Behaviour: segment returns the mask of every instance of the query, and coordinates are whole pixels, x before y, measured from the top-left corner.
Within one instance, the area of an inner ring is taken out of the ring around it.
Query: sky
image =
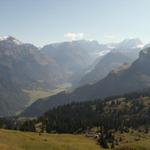
[[[24,42],[32,43],[38,46],[42,46],[54,42],[58,42],[70,40],[78,40],[82,39],[91,40],[96,40],[101,43],[114,42],[118,42],[124,39],[133,38],[139,38],[145,43],[150,42],[150,0],[0,0],[0,36],[4,36],[9,35],[13,36],[19,39]]]

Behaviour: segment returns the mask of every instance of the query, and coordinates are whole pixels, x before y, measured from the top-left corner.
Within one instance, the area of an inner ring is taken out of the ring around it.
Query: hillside
[[[81,150],[85,150],[85,148],[88,150],[104,150],[104,149],[100,147],[94,139],[85,137],[85,135],[81,135],[63,134],[43,134],[40,136],[36,133],[27,132],[23,132],[7,130],[2,130],[1,128],[0,133],[0,149],[3,150],[25,150],[32,150],[34,149],[39,150],[43,149],[44,150],[55,150],[53,149],[60,150],[68,150],[72,149]],[[136,132],[131,132],[133,133],[126,133],[121,135],[122,136],[122,140],[121,144],[116,147],[115,150],[125,150],[129,149],[140,150],[149,150],[150,144],[150,135],[145,134]],[[134,140],[139,136],[141,137],[139,141]],[[120,135],[121,134],[117,134],[118,138]]]
[[[0,116],[6,116],[13,115],[22,110],[23,110],[30,100],[29,96],[28,98],[28,93],[24,92],[24,90],[51,89],[52,87],[52,89],[56,87],[56,85],[66,82],[65,77],[62,70],[56,63],[53,59],[47,58],[47,56],[41,53],[38,48],[31,44],[25,44],[21,42],[13,37],[7,37],[1,40],[0,41],[0,73],[1,71],[0,78],[0,107],[1,113],[0,111]],[[61,72],[62,74],[59,73]]]
[[[55,148],[59,150],[60,148],[69,150],[75,148],[80,150],[85,149],[88,144],[88,149],[102,149],[103,146],[102,141],[105,140],[109,148],[113,146],[115,150],[133,150],[149,150],[150,142],[150,131],[149,133],[150,125],[150,89],[139,92],[131,93],[119,96],[106,98],[104,101],[99,100],[69,104],[56,108],[45,113],[45,115],[37,119],[18,118],[17,120],[9,120],[14,124],[11,125],[8,120],[2,119],[1,125],[5,128],[16,129],[23,131],[30,131],[34,130],[38,132],[36,126],[42,123],[41,130],[50,134],[41,133],[41,136],[37,133],[33,133],[25,132],[0,130],[0,138],[1,139],[0,146],[7,147],[13,142],[14,150],[16,147],[19,148],[26,147],[26,149],[42,148],[45,150],[48,148],[51,149]],[[2,125],[3,123],[6,125]],[[37,144],[40,143],[40,145]]]
[[[0,149],[3,150],[45,150],[68,150],[72,149],[79,150],[85,150],[85,148],[88,150],[101,150],[94,140],[86,138],[84,135],[80,135],[62,134],[43,134],[40,136],[39,137],[38,133],[24,132],[12,131],[4,130],[0,130]]]
[[[28,108],[27,108],[23,114],[23,115],[28,116],[34,116],[41,115],[48,110],[57,106],[73,102],[77,102],[91,100],[97,99],[101,98],[102,99],[109,96],[113,96],[122,94],[141,90],[149,87],[150,85],[150,69],[148,64],[150,63],[150,48],[147,48],[140,52],[139,58],[135,61],[134,61],[130,67],[125,67],[115,70],[110,73],[103,79],[96,83],[92,85],[88,85],[82,86],[70,93],[67,93],[63,92],[51,97],[49,97],[43,100],[43,101],[39,100],[34,103]]]
[[[5,76],[4,75],[8,77],[16,84],[21,88],[29,89],[42,88],[54,88],[59,82],[59,84],[66,81],[62,70],[59,66],[53,59],[41,53],[37,47],[31,44],[21,43],[17,43],[14,41],[18,40],[13,37],[8,37],[5,39],[0,41],[0,65],[3,70],[1,70],[1,76]],[[62,72],[62,75],[60,75],[60,72]],[[60,80],[64,79],[63,81]]]
[[[100,100],[85,102],[75,103],[69,104],[52,109],[45,113],[42,118],[40,119],[45,120],[47,131],[48,132],[54,131],[58,132],[69,133],[73,133],[79,131],[83,131],[87,129],[87,127],[92,128],[96,126],[102,126],[107,129],[120,129],[124,127],[138,128],[142,126],[150,126],[150,93],[149,89],[147,90],[142,92],[132,93],[120,96],[113,97],[107,98],[104,101]]]

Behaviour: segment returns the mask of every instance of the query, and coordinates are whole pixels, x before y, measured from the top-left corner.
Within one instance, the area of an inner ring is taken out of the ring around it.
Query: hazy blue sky
[[[138,37],[145,42],[150,42],[150,0],[0,0],[0,36],[9,35],[15,36],[25,42],[31,42],[37,45],[42,45],[56,41],[63,41],[71,39],[79,39],[83,38],[88,39],[93,39],[97,40],[101,42],[119,41],[125,38],[131,38]]]

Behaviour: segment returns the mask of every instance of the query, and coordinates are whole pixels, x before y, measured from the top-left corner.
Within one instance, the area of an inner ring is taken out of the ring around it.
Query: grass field
[[[60,134],[43,134],[40,136],[39,137],[38,133],[22,132],[16,131],[0,130],[0,150],[101,150],[101,148],[96,143],[93,139],[86,138],[84,135],[78,135]]]
[[[24,132],[8,130],[2,130],[1,128],[0,133],[0,150],[104,150],[97,143],[94,139],[88,138],[83,135],[60,134],[43,134],[39,137],[38,133]],[[136,132],[131,134],[131,133],[120,134],[116,135],[122,137],[122,141],[121,141],[117,147],[116,145],[114,150],[150,150],[150,135]],[[136,138],[134,137],[140,137],[138,141],[134,139]]]

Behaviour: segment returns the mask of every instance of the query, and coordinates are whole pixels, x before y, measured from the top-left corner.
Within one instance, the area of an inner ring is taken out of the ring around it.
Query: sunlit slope
[[[95,141],[91,139],[87,138],[83,135],[78,135],[60,134],[43,134],[40,136],[39,137],[38,133],[20,132],[16,131],[0,130],[0,150],[86,150],[100,150],[99,144],[98,146]]]

